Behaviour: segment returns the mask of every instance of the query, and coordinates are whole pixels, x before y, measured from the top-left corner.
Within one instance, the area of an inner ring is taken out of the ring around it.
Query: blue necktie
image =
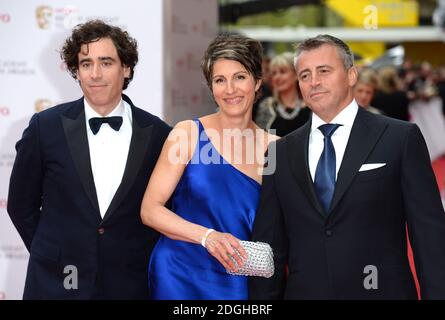
[[[324,147],[316,168],[314,183],[315,190],[319,200],[325,210],[326,215],[328,213],[333,195],[335,187],[336,165],[336,159],[335,150],[332,142],[331,137],[340,124],[325,124],[318,127],[318,129],[324,134]]]

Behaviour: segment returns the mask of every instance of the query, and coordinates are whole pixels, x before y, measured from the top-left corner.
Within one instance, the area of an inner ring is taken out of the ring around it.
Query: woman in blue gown
[[[152,299],[248,299],[247,277],[228,274],[226,270],[236,271],[247,256],[238,240],[250,240],[255,213],[259,200],[261,178],[264,156],[268,143],[277,138],[261,130],[252,120],[252,110],[261,82],[262,47],[258,41],[240,35],[224,34],[215,38],[206,51],[202,65],[203,72],[214,99],[219,108],[218,112],[198,119],[180,122],[175,126],[165,144],[149,182],[142,204],[141,215],[143,223],[161,232],[161,236],[152,253],[149,264],[149,286]],[[171,199],[171,211],[165,204]]]

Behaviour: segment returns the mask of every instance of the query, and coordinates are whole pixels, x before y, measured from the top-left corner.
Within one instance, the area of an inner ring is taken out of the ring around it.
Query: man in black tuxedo
[[[253,240],[269,242],[274,250],[276,274],[270,279],[252,278],[249,284],[250,299],[416,299],[417,295],[407,256],[407,228],[414,254],[415,263],[423,299],[445,299],[445,216],[424,139],[416,125],[370,113],[359,107],[353,98],[352,89],[358,79],[351,51],[343,41],[328,35],[321,35],[301,42],[297,50],[295,64],[303,97],[314,113],[311,120],[303,126],[276,143],[276,169],[273,174],[264,177],[260,203],[253,229]]]
[[[8,201],[8,213],[30,253],[24,295],[24,299],[145,299],[149,297],[147,275],[149,256],[159,234],[143,225],[140,219],[140,205],[150,176],[170,127],[158,118],[134,106],[131,100],[122,93],[132,79],[138,58],[136,41],[120,28],[106,24],[98,19],[77,26],[64,45],[61,55],[73,77],[79,81],[84,96],[79,100],[59,105],[34,115],[16,146],[17,154],[11,176]]]

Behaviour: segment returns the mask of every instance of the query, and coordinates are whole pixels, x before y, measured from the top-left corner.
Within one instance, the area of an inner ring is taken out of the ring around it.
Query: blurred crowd
[[[428,62],[414,63],[407,58],[400,67],[386,66],[376,69],[364,66],[358,66],[359,78],[354,90],[356,100],[359,105],[369,111],[406,121],[412,120],[410,113],[410,106],[413,102],[426,103],[432,99],[440,98],[442,113],[445,116],[445,65],[435,68]],[[293,65],[293,54],[289,52],[276,55],[272,58],[266,56],[263,61],[263,75],[262,98],[254,104],[253,117],[258,125],[267,130],[275,130],[276,135],[283,136],[303,125],[310,116],[310,111],[302,100],[298,87],[298,80]]]

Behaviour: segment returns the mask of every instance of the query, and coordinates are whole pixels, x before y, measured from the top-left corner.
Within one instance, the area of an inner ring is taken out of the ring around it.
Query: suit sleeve
[[[36,231],[41,211],[42,201],[42,187],[43,171],[41,158],[39,134],[39,117],[36,113],[31,119],[29,125],[25,130],[21,139],[17,142],[16,147],[17,152],[10,179],[8,196],[7,211],[13,223],[20,235],[29,252],[31,246],[32,240]]]
[[[412,125],[405,143],[402,161],[402,187],[408,226],[408,231],[413,251],[415,264],[420,286],[422,299],[445,299],[445,215],[434,174],[432,168],[426,144],[420,131],[416,125]]]
[[[286,275],[286,266],[288,254],[288,239],[286,233],[282,211],[280,206],[275,183],[275,174],[263,176],[263,183],[261,191],[260,202],[254,223],[252,237],[252,241],[259,241],[269,243],[273,250],[275,271],[273,276],[269,278],[257,277],[249,277],[249,299],[259,300],[282,299],[284,294]]]

